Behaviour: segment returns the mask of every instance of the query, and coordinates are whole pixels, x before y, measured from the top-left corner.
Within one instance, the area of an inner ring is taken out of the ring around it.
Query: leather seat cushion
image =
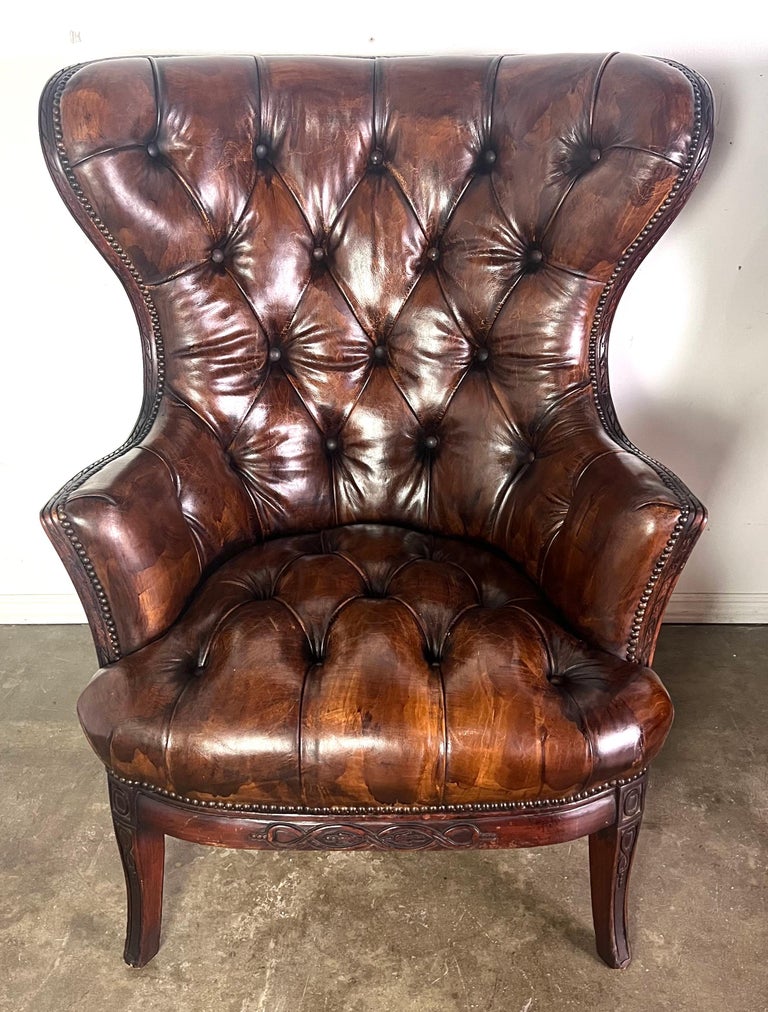
[[[293,806],[467,805],[564,798],[640,770],[661,748],[673,715],[667,693],[652,670],[590,648],[566,631],[530,581],[501,553],[481,544],[385,525],[350,525],[314,534],[278,538],[247,550],[227,562],[204,582],[185,612],[166,635],[98,672],[81,696],[78,708],[83,727],[98,755],[115,773],[194,800]]]

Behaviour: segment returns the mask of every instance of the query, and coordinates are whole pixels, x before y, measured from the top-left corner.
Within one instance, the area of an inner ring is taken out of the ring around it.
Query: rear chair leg
[[[617,818],[613,825],[589,835],[589,852],[592,908],[597,950],[602,959],[612,968],[626,968],[630,963],[631,955],[627,933],[627,896],[628,882],[643,814],[646,784],[646,775],[616,788]]]
[[[139,792],[109,776],[109,794],[114,828],[125,875],[127,894],[127,928],[124,955],[125,962],[134,967],[143,967],[158,952],[161,928],[165,841],[164,834],[141,823]]]

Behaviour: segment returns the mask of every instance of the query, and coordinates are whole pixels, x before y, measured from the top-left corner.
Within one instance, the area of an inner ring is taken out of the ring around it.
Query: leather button
[[[258,143],[255,148],[255,155],[257,159],[262,160],[266,159],[269,153],[269,150],[266,144],[262,143]]]
[[[316,246],[312,252],[312,256],[315,262],[320,262],[324,260],[325,256],[325,250],[320,246]]]
[[[527,263],[532,266],[537,266],[541,264],[544,258],[541,249],[533,248],[527,252]]]
[[[272,347],[269,352],[268,357],[271,362],[277,362],[281,360],[282,354],[280,348]]]
[[[477,361],[483,363],[487,361],[489,357],[489,350],[485,347],[481,347],[477,349],[475,357]]]
[[[335,452],[338,448],[338,440],[334,437],[330,437],[326,439],[325,444],[326,450],[330,453]]]
[[[387,356],[387,351],[384,345],[376,345],[373,352],[375,358],[379,361],[384,361]]]
[[[224,251],[219,248],[215,248],[211,253],[211,259],[214,263],[219,264],[223,263],[225,256]]]
[[[440,252],[437,246],[431,246],[427,251],[426,255],[429,261],[435,262],[440,258]]]
[[[154,141],[152,141],[147,144],[147,154],[152,158],[157,158],[160,152],[158,144]]]
[[[486,165],[492,165],[496,162],[497,158],[497,153],[491,149],[487,149],[483,154],[483,160]]]
[[[602,152],[597,148],[592,148],[589,152],[589,158],[590,162],[594,164],[600,161],[602,156]]]
[[[526,458],[527,463],[530,464],[534,462],[536,458],[535,452],[531,450],[527,453]]]
[[[370,157],[369,161],[372,166],[377,167],[382,165],[384,161],[384,155],[382,150],[377,148],[372,151]]]
[[[438,443],[438,439],[435,435],[431,435],[426,437],[424,443],[425,447],[429,450],[433,450],[437,447]]]

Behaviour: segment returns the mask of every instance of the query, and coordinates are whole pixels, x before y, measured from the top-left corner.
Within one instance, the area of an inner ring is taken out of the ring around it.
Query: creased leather
[[[279,538],[236,556],[205,582],[185,616],[161,639],[98,672],[77,704],[83,728],[104,764],[122,775],[198,800],[324,806],[338,804],[455,804],[562,797],[640,770],[660,749],[672,719],[672,703],[656,675],[649,669],[589,648],[565,631],[534,585],[498,553],[476,544],[380,525],[354,525],[314,534]]]
[[[83,597],[106,666],[81,698],[81,719],[102,760],[124,774],[191,795],[314,804],[506,800],[560,796],[639,769],[660,747],[672,716],[668,698],[650,669],[621,658],[650,657],[664,602],[704,520],[703,509],[678,480],[628,444],[613,416],[604,365],[607,329],[626,276],[680,207],[706,157],[701,91],[690,74],[657,59],[584,55],[372,59],[284,57],[131,58],[89,63],[55,80],[43,100],[41,124],[49,165],[63,197],[124,282],[137,310],[145,345],[147,390],[141,421],[127,447],[67,485],[46,511],[47,526]]]

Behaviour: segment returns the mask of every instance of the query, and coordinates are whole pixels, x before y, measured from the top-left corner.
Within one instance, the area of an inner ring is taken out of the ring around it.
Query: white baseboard
[[[743,594],[731,593],[675,593],[672,598],[665,616],[665,623],[717,624],[768,624],[768,593]],[[78,624],[86,622],[85,615],[78,599],[74,594],[20,594],[16,595],[0,595],[0,624]]]
[[[673,595],[666,611],[664,622],[669,623],[756,624],[768,624],[768,593],[741,594],[737,593],[690,593],[678,592]]]

